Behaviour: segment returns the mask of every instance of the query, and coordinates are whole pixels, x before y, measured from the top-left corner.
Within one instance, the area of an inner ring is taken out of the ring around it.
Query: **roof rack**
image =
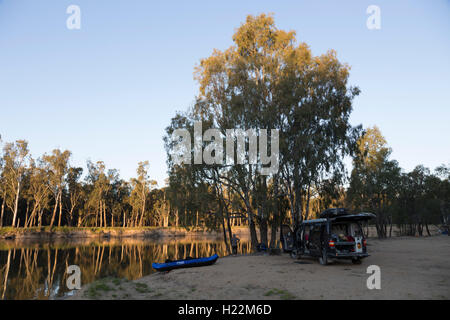
[[[350,214],[348,210],[345,208],[329,208],[331,209],[327,209],[320,214],[319,217],[322,218],[333,218],[339,216],[345,215],[349,215]]]

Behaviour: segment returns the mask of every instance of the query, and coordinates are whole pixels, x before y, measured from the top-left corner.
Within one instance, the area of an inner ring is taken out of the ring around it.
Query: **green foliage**
[[[383,238],[391,235],[387,228],[395,223],[400,227],[402,233],[408,235],[423,234],[424,227],[428,230],[428,224],[447,223],[449,214],[449,205],[450,201],[448,172],[445,166],[438,167],[435,173],[431,174],[429,169],[419,165],[412,172],[403,173],[395,160],[389,160],[391,151],[377,127],[368,129],[358,142],[358,152],[353,161],[353,167],[347,197],[349,203],[355,210],[375,212],[377,216],[376,223],[378,235]]]
[[[80,181],[83,173],[83,168],[70,166],[71,152],[67,150],[63,151],[56,149],[49,154],[44,154],[41,158],[33,159],[28,153],[28,143],[23,140],[19,140],[14,143],[5,143],[0,161],[0,228],[5,225],[18,226],[24,228],[49,226],[49,233],[56,225],[63,232],[70,232],[72,226],[102,228],[118,226],[125,227],[141,227],[157,225],[162,216],[166,221],[165,226],[168,226],[168,207],[165,199],[165,190],[161,189],[156,195],[151,188],[157,183],[149,178],[147,173],[149,161],[140,162],[137,171],[138,177],[130,182],[121,180],[116,169],[107,170],[105,164],[101,161],[94,163],[88,161],[87,165],[88,171],[84,181]],[[93,229],[94,232],[101,232],[102,229]]]
[[[297,43],[294,32],[277,29],[272,15],[262,14],[258,16],[248,16],[245,23],[238,28],[233,36],[234,45],[224,51],[214,50],[211,56],[201,60],[195,71],[195,76],[201,88],[194,106],[184,114],[176,114],[166,131],[165,143],[168,156],[170,187],[176,190],[173,201],[181,212],[197,212],[197,197],[186,194],[185,190],[203,190],[205,198],[213,194],[216,208],[211,208],[220,222],[231,210],[231,204],[236,205],[239,213],[244,215],[249,223],[253,246],[257,244],[255,225],[259,225],[261,232],[261,241],[266,242],[268,225],[277,226],[286,216],[285,199],[295,223],[299,222],[308,210],[311,188],[333,175],[336,179],[343,176],[343,157],[353,151],[359,129],[351,126],[349,122],[353,98],[359,94],[358,88],[348,86],[349,66],[338,61],[334,51],[315,57],[305,43]],[[192,134],[195,121],[201,121],[203,132],[209,128],[218,128],[225,137],[226,129],[278,129],[280,133],[280,171],[272,176],[261,176],[261,164],[245,164],[232,166],[214,165],[176,166],[171,158],[174,144],[170,136],[175,129],[182,128],[188,129]],[[204,183],[208,188],[201,189]]]
[[[280,299],[285,300],[292,300],[297,298],[296,296],[292,294],[288,291],[287,290],[279,289],[273,288],[275,289],[271,289],[264,294],[264,296],[272,296],[276,295],[280,297]]]
[[[148,288],[148,285],[144,283],[138,283],[140,282],[136,283],[135,284],[135,290],[139,292],[140,293],[147,293],[151,292],[150,288]]]

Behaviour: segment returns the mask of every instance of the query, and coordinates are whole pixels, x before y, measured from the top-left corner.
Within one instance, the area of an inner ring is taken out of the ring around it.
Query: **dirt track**
[[[277,256],[259,255],[228,257],[220,258],[215,265],[206,267],[174,270],[168,273],[151,275],[135,281],[120,281],[104,282],[95,289],[82,288],[72,299],[92,298],[97,299],[308,299],[450,299],[450,236],[435,236],[426,238],[396,238],[385,240],[370,240],[368,249],[371,256],[365,259],[361,265],[354,265],[350,262],[340,261],[327,266],[320,265],[316,259],[307,258],[295,260],[284,254]],[[369,276],[366,272],[368,265],[378,265],[381,269],[381,290],[367,290],[366,281]]]

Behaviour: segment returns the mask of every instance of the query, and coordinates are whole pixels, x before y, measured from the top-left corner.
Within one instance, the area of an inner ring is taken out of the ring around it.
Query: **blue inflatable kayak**
[[[214,254],[213,256],[209,257],[200,258],[192,259],[188,259],[172,261],[169,261],[165,263],[152,263],[153,270],[154,269],[158,271],[169,271],[174,269],[183,268],[195,267],[211,265],[215,263],[218,259],[218,255]]]

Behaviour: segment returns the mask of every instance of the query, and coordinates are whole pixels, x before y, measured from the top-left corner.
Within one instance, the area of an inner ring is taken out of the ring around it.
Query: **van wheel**
[[[354,258],[353,260],[352,258],[352,263],[355,264],[361,264],[362,262],[363,261],[359,258]]]
[[[300,259],[300,256],[296,250],[292,250],[290,254],[291,258],[296,259]]]
[[[326,250],[322,250],[322,255],[319,259],[319,263],[322,265],[327,265],[328,263],[328,258],[326,252]]]

